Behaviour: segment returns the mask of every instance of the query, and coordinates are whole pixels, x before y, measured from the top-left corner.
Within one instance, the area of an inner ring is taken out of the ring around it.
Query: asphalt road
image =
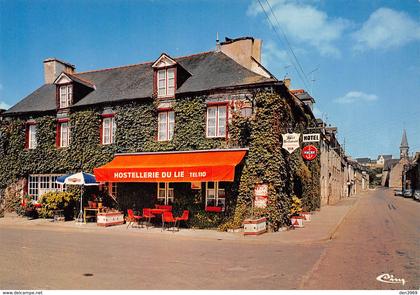
[[[288,289],[297,288],[298,284],[305,272],[309,271],[325,247],[321,245],[282,245],[274,243],[242,242],[227,240],[209,240],[185,238],[174,238],[167,236],[140,235],[133,233],[115,232],[103,233],[56,231],[40,229],[1,228],[0,259],[1,263],[0,274],[0,289]]]
[[[394,196],[391,190],[379,189],[361,198],[355,208],[350,212],[345,221],[340,227],[333,239],[328,245],[321,257],[312,270],[301,284],[301,288],[310,289],[419,289],[420,285],[419,267],[420,259],[419,221],[420,203],[408,198]],[[398,279],[403,279],[407,282],[403,285],[399,283],[393,284],[380,282],[375,279],[382,274],[388,274]]]
[[[417,214],[420,204],[412,200],[392,196],[390,192],[380,190],[363,196],[339,228],[333,240],[321,243],[291,244],[268,241],[197,239],[186,237],[174,237],[170,235],[142,235],[135,232],[105,231],[94,232],[75,229],[47,229],[39,227],[0,226],[0,289],[191,289],[417,289],[419,285],[419,247]],[[408,282],[404,285],[376,282],[376,277],[383,273],[390,273]]]

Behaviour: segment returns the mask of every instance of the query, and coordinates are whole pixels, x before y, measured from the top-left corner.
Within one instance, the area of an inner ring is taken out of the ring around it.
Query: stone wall
[[[4,190],[0,191],[0,215],[1,217],[4,213],[15,212],[17,207],[21,202],[22,196],[26,193],[27,183],[27,178],[22,178],[6,187]]]

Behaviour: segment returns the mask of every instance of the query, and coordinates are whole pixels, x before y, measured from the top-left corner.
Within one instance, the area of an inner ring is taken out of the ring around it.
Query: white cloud
[[[0,101],[0,109],[6,109],[6,110],[10,108],[11,106],[6,103],[2,101]]]
[[[269,40],[265,43],[263,47],[262,58],[262,64],[267,65],[274,65],[278,67],[284,68],[288,66],[289,62],[288,61],[289,59],[286,51],[284,50],[279,49],[275,43]]]
[[[355,50],[362,51],[369,49],[389,49],[403,46],[412,41],[420,41],[420,23],[412,19],[408,14],[387,8],[379,8],[371,14],[368,20],[363,25],[360,30],[355,32],[353,36],[357,43],[354,47]]]
[[[348,104],[362,102],[367,102],[376,101],[378,98],[378,96],[374,94],[368,94],[363,92],[357,91],[351,91],[346,94],[345,95],[334,100],[335,102],[343,104]]]
[[[271,21],[277,29],[280,35],[282,35],[281,30],[285,32],[288,38],[295,43],[300,44],[308,44],[316,48],[322,55],[333,56],[339,56],[340,52],[334,43],[340,38],[343,32],[348,26],[350,22],[341,18],[332,18],[328,16],[326,12],[322,11],[311,5],[315,1],[272,0],[269,2],[277,19],[272,16],[269,6],[263,1],[264,9],[270,17]],[[248,8],[248,16],[255,16],[259,15],[266,16],[259,3],[255,0]]]

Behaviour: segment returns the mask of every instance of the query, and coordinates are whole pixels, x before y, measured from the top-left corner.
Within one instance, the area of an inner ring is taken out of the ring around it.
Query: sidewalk
[[[72,231],[102,234],[137,235],[144,235],[144,237],[159,237],[192,239],[233,240],[272,243],[299,243],[320,242],[330,240],[335,232],[348,214],[356,205],[361,196],[360,194],[345,199],[331,206],[325,206],[319,211],[314,212],[311,217],[311,221],[304,223],[305,228],[299,228],[291,230],[284,230],[272,233],[267,233],[257,236],[244,236],[243,233],[220,232],[216,230],[186,229],[181,228],[180,232],[163,231],[159,228],[129,228],[125,225],[106,227],[99,227],[94,223],[81,224],[73,221],[65,222],[52,222],[51,220],[41,219],[29,220],[25,218],[9,216],[0,219],[0,227],[18,227],[33,230]]]

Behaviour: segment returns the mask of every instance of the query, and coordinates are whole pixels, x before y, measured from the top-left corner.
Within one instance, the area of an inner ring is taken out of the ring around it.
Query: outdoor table
[[[171,211],[168,209],[163,209],[151,208],[149,209],[148,209],[150,213],[155,214],[163,214],[163,212]]]
[[[59,221],[64,221],[64,210],[54,210],[53,213],[54,211],[53,220],[54,222]]]
[[[148,209],[150,213],[154,214],[154,215],[163,215],[164,211],[165,212],[171,211],[169,209],[151,208],[149,209]],[[161,216],[161,220],[163,217]],[[163,225],[163,222],[162,223]]]
[[[94,217],[97,218],[97,213],[99,213],[100,209],[98,208],[84,208],[83,220],[85,224],[86,222],[86,218],[90,217]],[[93,214],[95,215],[87,215],[87,211],[90,211],[97,212]]]

